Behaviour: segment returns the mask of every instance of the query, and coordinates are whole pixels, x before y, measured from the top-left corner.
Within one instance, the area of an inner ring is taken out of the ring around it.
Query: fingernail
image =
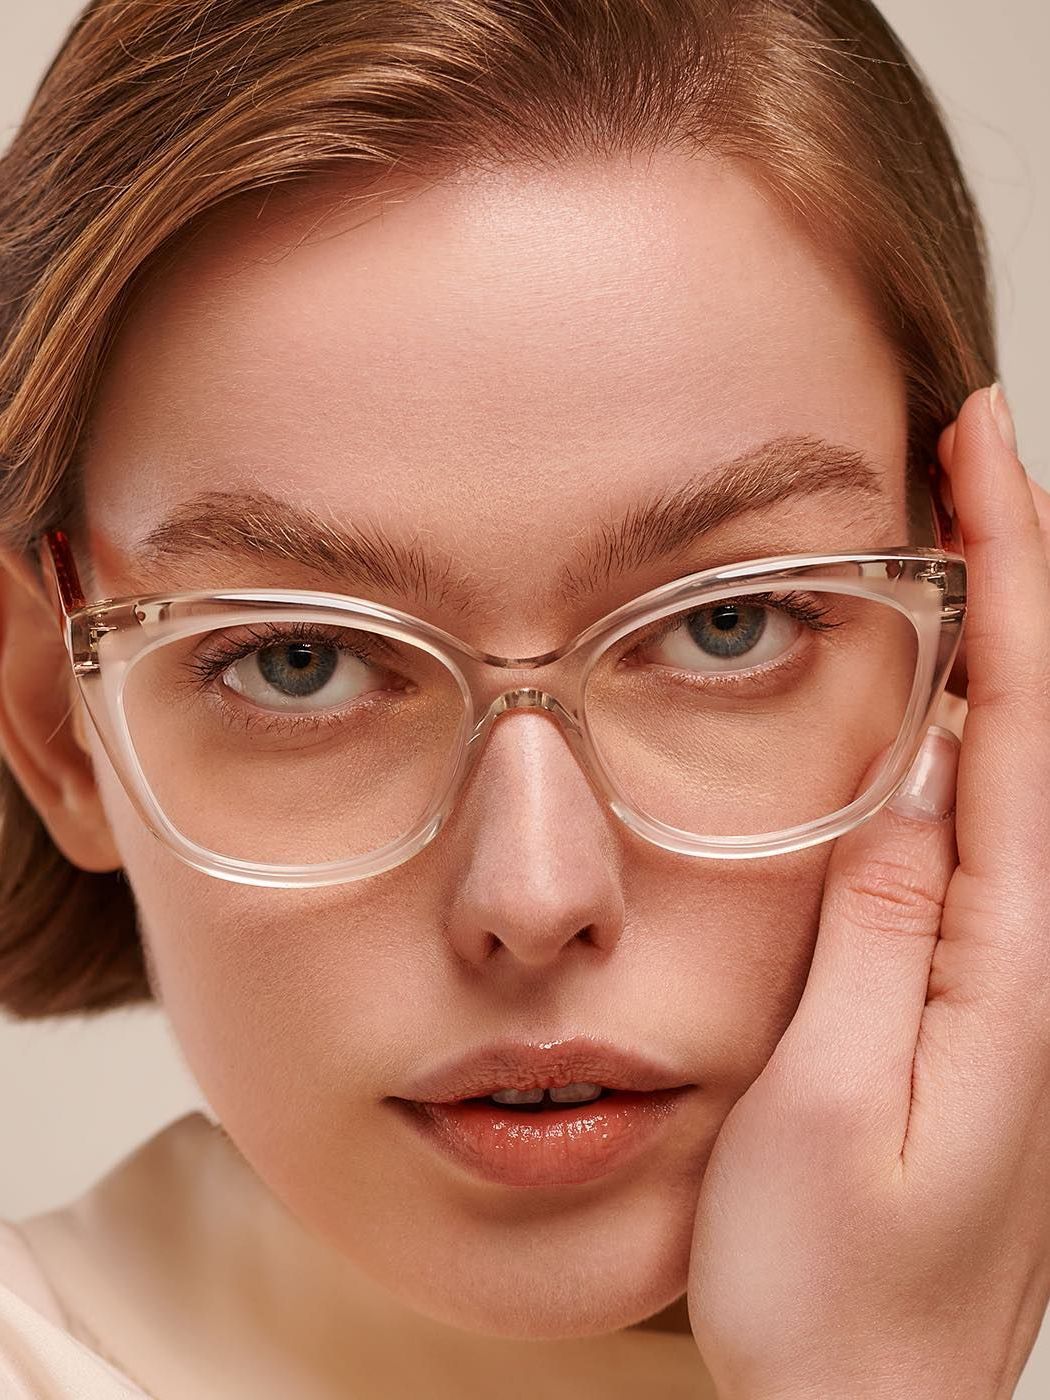
[[[944,819],[954,810],[957,768],[960,745],[956,736],[948,729],[936,725],[929,728],[920,750],[903,784],[888,805],[895,812],[912,820],[936,822]]]
[[[1010,452],[1016,453],[1018,444],[1012,415],[1006,399],[999,383],[995,382],[989,390],[989,398],[991,410],[1003,442]]]

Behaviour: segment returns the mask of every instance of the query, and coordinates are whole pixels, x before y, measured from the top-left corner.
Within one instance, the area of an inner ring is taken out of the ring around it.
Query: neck
[[[329,1400],[353,1392],[381,1398],[425,1393],[429,1400],[477,1400],[505,1390],[507,1379],[554,1400],[600,1391],[606,1400],[626,1400],[650,1389],[655,1367],[668,1400],[713,1400],[715,1392],[689,1331],[684,1297],[634,1327],[595,1337],[540,1341],[479,1336],[426,1318],[371,1282],[355,1265],[308,1232],[256,1176],[221,1128],[199,1112],[179,1120],[145,1143],[71,1206],[19,1223],[82,1338],[129,1373],[147,1392],[161,1395],[200,1394],[204,1378],[221,1377],[222,1393],[231,1400],[287,1400]]]

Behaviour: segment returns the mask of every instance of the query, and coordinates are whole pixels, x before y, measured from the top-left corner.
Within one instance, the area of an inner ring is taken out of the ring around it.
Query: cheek
[[[652,871],[628,907],[643,912],[644,931],[654,968],[663,963],[680,988],[679,1014],[688,1017],[702,1062],[710,1062],[715,1080],[725,1085],[728,1100],[737,1097],[760,1073],[795,1011],[805,985],[817,935],[824,879],[833,846],[827,844],[804,851],[765,859],[731,862],[693,861]]]
[[[176,858],[143,824],[101,750],[92,754],[103,805],[132,890],[156,993],[193,1074],[215,1108],[256,1094],[270,1100],[294,1082],[296,1098],[336,1077],[344,1094],[354,1094],[347,1067],[362,1060],[346,1052],[350,1041],[367,1045],[382,1005],[381,988],[396,987],[398,959],[385,880],[319,889],[282,889],[232,883],[195,870]]]

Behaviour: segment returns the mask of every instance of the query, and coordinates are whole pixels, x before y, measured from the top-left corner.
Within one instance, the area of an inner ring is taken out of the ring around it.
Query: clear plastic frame
[[[392,869],[422,850],[441,830],[476,765],[495,720],[509,710],[536,708],[557,724],[598,798],[638,837],[682,856],[739,860],[795,852],[836,838],[875,814],[892,796],[905,777],[946,684],[960,644],[965,614],[966,570],[962,557],[940,548],[781,556],[703,570],[657,587],[613,611],[551,652],[518,659],[489,654],[406,612],[360,598],[318,591],[244,588],[85,601],[68,538],[55,528],[39,537],[40,558],[74,674],[102,746],[143,823],[182,861],[203,873],[235,882],[280,887],[311,887],[349,882]],[[428,684],[368,692],[353,712],[372,768],[339,769],[321,738],[296,745],[221,731],[239,766],[228,771],[260,785],[238,787],[195,737],[202,726],[169,734],[153,716],[166,714],[168,675],[162,663],[190,639],[266,625],[309,623],[341,637],[366,634],[387,648],[407,650]],[[731,785],[710,774],[736,772],[757,753],[754,784],[777,813],[776,796],[799,789],[782,760],[788,744],[801,773],[816,773],[828,743],[820,731],[820,690],[805,711],[796,702],[803,671],[798,655],[846,657],[842,633],[827,632],[816,652],[815,630],[840,623],[776,621],[793,638],[768,664],[735,670],[719,659],[739,626],[765,627],[766,598],[795,599],[815,599],[887,624],[881,631],[854,629],[854,637],[889,639],[905,659],[890,678],[883,655],[871,655],[863,678],[864,706],[850,722],[880,721],[891,738],[882,763],[861,793],[827,811],[782,808],[789,823],[745,834],[726,829],[698,832],[667,818],[681,809],[675,756],[698,766],[687,795],[701,816],[706,792],[732,814]],[[625,639],[659,634],[669,620],[704,615],[704,659],[723,670],[695,678],[648,665],[631,672],[616,650]],[[237,850],[236,827],[224,809],[228,791],[240,792],[241,814],[272,801],[258,846]],[[326,773],[324,819],[307,841],[303,822],[313,820],[305,789],[283,813],[275,808],[300,773],[317,792],[316,773]],[[488,668],[549,672],[548,690],[539,676],[493,696]],[[360,829],[381,845],[356,851],[351,809],[356,795],[370,814]],[[313,846],[305,863],[271,859],[285,839]],[[726,714],[741,734],[738,747],[720,744]],[[259,744],[280,780],[263,786]],[[675,719],[662,743],[656,719],[672,706]],[[631,710],[615,687],[629,685],[641,708]],[[397,788],[410,768],[413,787]],[[686,742],[701,731],[703,744]]]

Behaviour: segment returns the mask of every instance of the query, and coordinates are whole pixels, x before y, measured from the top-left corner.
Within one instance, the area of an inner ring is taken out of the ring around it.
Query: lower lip
[[[580,1184],[603,1176],[636,1157],[673,1118],[689,1088],[647,1092],[617,1091],[590,1103],[575,1105],[549,1105],[537,1113],[522,1112],[480,1100],[441,1104],[406,1100],[392,1101],[429,1142],[475,1177],[507,1186],[544,1187]]]

